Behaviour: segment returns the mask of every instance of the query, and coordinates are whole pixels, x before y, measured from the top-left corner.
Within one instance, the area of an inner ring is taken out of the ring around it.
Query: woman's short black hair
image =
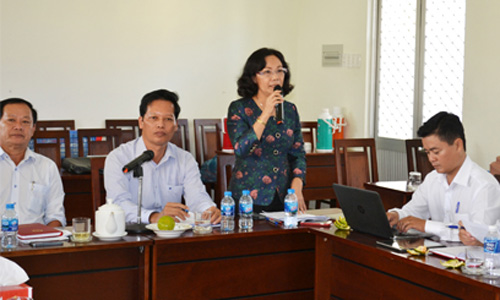
[[[32,104],[28,101],[24,99],[20,98],[9,98],[2,101],[0,101],[0,119],[3,115],[5,105],[12,104],[23,104],[27,105],[30,109],[32,114],[33,124],[36,124],[37,120],[37,111],[34,109]]]
[[[283,54],[277,50],[268,48],[261,48],[252,53],[247,60],[242,73],[241,77],[237,80],[238,90],[238,94],[243,97],[250,98],[256,95],[258,91],[258,86],[254,80],[254,78],[258,72],[265,68],[266,64],[265,58],[272,55],[276,56],[281,62],[282,66],[288,70],[285,76],[282,89],[283,89],[283,95],[286,95],[291,92],[294,86],[290,84],[290,80],[291,74],[287,63],[284,58]]]
[[[140,106],[140,117],[144,117],[147,110],[148,105],[152,102],[156,100],[163,100],[171,102],[174,106],[174,112],[175,118],[177,121],[181,109],[178,103],[178,97],[176,93],[169,91],[165,89],[161,89],[159,90],[153,91],[143,96]]]

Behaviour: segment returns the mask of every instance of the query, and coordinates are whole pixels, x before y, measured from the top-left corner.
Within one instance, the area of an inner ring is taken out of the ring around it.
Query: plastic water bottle
[[[239,221],[239,228],[242,230],[251,230],[253,227],[253,221],[252,217],[253,211],[253,201],[251,197],[250,198],[250,194],[249,190],[243,190],[242,195],[239,201],[239,212],[240,216]]]
[[[235,206],[235,202],[233,198],[232,197],[232,192],[228,191],[224,192],[224,197],[221,201],[221,212],[222,216],[221,225],[221,231],[224,232],[229,232],[234,230],[234,226]]]
[[[500,237],[497,231],[496,226],[490,224],[488,233],[484,239],[484,261],[485,277],[491,278],[495,278],[500,276]]]
[[[16,205],[13,203],[7,203],[5,212],[2,216],[2,231],[3,235],[1,241],[2,249],[9,250],[15,249],[18,243],[17,239],[18,223],[18,217],[14,207]]]
[[[297,220],[298,204],[298,200],[295,194],[295,193],[294,189],[288,189],[288,193],[285,198],[284,203],[284,209],[285,215],[284,224],[284,228],[289,229],[293,228],[297,228],[298,221]]]

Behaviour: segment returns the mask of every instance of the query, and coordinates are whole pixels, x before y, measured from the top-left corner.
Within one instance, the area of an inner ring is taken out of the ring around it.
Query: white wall
[[[500,88],[499,79],[500,61],[499,57],[500,49],[500,41],[498,35],[498,28],[500,24],[500,1],[476,0],[467,2],[467,9],[466,32],[464,94],[463,120],[466,132],[467,151],[471,157],[483,167],[489,169],[489,164],[494,161],[496,156],[500,156]]]
[[[39,111],[42,119],[75,119],[78,127],[102,127],[106,118],[137,118],[139,100],[145,93],[158,88],[167,88],[178,92],[181,98],[182,118],[211,118],[225,115],[229,102],[237,98],[236,81],[246,59],[252,51],[264,46],[274,47],[282,51],[290,64],[295,89],[287,99],[297,103],[302,120],[315,120],[322,107],[342,106],[349,124],[346,133],[348,137],[370,136],[366,96],[367,20],[371,0],[151,0],[146,2],[137,0],[0,0],[0,98],[18,96],[32,100]],[[500,2],[486,0],[467,1],[466,46],[463,120],[466,128],[468,152],[485,169],[500,153],[500,139],[495,136],[500,126],[498,121],[500,85],[496,81],[500,62],[497,58],[500,46],[494,30],[499,26]],[[321,67],[321,48],[323,44],[343,44],[345,53],[360,54],[362,63],[360,68]]]
[[[264,46],[277,48],[284,53],[291,66],[292,80],[297,89],[287,98],[297,103],[303,120],[315,120],[322,107],[344,106],[348,117],[352,116],[353,136],[362,136],[363,114],[353,116],[363,105],[364,69],[321,68],[321,44],[342,43],[347,51],[362,54],[365,46],[366,0],[344,1],[311,0],[307,1],[293,0],[158,0],[154,1],[124,0],[42,0],[3,0],[3,7],[0,17],[2,27],[0,60],[2,81],[0,92],[2,98],[17,96],[32,100],[40,113],[41,119],[75,119],[78,128],[103,126],[104,119],[137,117],[139,100],[145,93],[158,88],[166,88],[179,92],[182,108],[181,117],[191,119],[225,116],[229,102],[237,98],[236,81],[248,56],[255,50]]]
[[[331,113],[334,106],[343,107],[343,112],[348,124],[345,134],[350,137],[365,137],[371,134],[364,129],[367,121],[365,117],[365,77],[367,17],[367,1],[344,1],[319,0],[315,1],[302,1],[299,16],[300,23],[298,34],[297,46],[299,59],[297,76],[298,80],[297,95],[301,114],[307,117],[301,119],[316,120],[322,108],[329,108]],[[361,54],[361,66],[356,68],[338,67],[322,67],[321,53],[323,44],[339,44],[343,45],[344,54]]]

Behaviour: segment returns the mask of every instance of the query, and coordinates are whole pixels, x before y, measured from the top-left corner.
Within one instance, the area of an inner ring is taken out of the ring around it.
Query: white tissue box
[[[13,298],[16,299],[16,297],[33,297],[32,294],[32,287],[26,284],[19,284],[21,285],[0,286],[0,300],[8,300]]]

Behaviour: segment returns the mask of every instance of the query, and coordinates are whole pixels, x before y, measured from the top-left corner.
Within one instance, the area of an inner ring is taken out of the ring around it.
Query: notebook
[[[433,235],[415,230],[412,230],[406,233],[397,233],[390,225],[385,212],[380,196],[377,192],[346,186],[337,184],[333,184],[333,188],[347,222],[354,230],[373,235],[386,239],[396,238],[397,239],[406,238],[429,237]]]

